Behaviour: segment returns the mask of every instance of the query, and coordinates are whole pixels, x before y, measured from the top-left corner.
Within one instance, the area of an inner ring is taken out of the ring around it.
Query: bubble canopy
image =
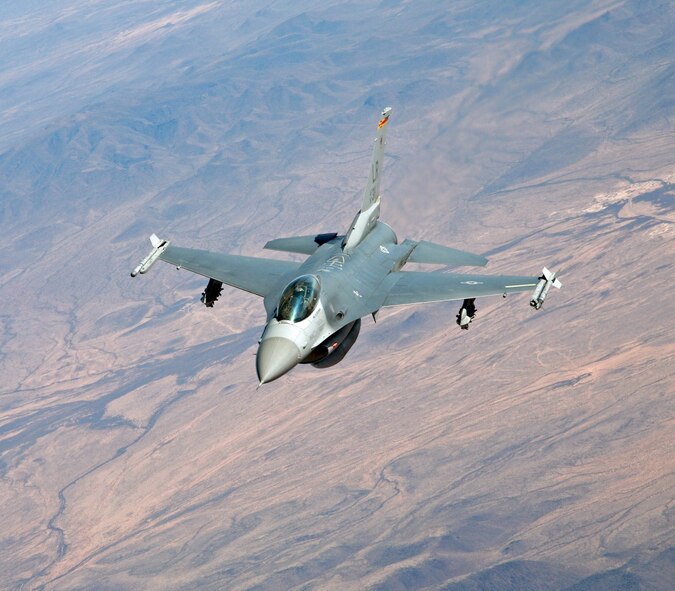
[[[312,313],[315,308],[319,298],[320,286],[318,279],[312,275],[304,275],[297,278],[286,287],[280,299],[277,314],[277,319],[293,322],[299,322],[305,319]]]

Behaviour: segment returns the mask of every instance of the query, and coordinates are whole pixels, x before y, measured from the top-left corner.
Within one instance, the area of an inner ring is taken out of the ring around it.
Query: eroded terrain
[[[675,306],[668,284],[675,262],[675,168],[672,93],[675,14],[669,2],[580,2],[551,6],[424,2],[280,7],[273,3],[165,2],[123,6],[105,2],[5,10],[1,42],[10,58],[0,69],[0,248],[0,386],[0,500],[3,510],[0,587],[14,589],[419,589],[455,591],[669,589],[675,579],[673,522]],[[537,273],[544,264],[561,271],[563,290],[551,294],[541,312],[529,308],[526,294],[478,301],[478,317],[467,333],[454,325],[457,303],[388,309],[363,326],[360,338],[343,363],[324,371],[302,368],[256,391],[254,353],[265,315],[259,299],[227,288],[213,310],[198,303],[204,281],[160,264],[141,280],[128,278],[154,231],[178,244],[255,255],[272,236],[344,230],[357,208],[369,158],[369,131],[383,105],[393,104],[382,216],[399,234],[488,254],[488,272]]]

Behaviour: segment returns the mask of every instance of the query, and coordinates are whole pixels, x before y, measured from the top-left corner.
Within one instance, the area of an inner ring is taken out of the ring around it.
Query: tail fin
[[[374,204],[380,196],[380,180],[383,167],[384,149],[387,127],[392,108],[388,107],[382,111],[380,120],[377,127],[377,135],[374,141],[374,146],[372,156],[368,182],[364,190],[362,206],[360,211],[365,211]]]
[[[379,218],[380,206],[380,180],[383,168],[384,149],[387,125],[393,108],[387,107],[382,112],[377,128],[377,134],[375,139],[367,185],[364,190],[362,205],[343,241],[343,249],[348,250],[358,245],[369,232]]]

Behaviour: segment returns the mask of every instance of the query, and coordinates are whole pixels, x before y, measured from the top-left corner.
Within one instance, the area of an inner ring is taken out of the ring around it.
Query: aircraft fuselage
[[[308,358],[317,368],[325,358],[317,358],[317,349],[323,345],[329,355],[343,342],[337,339],[343,331],[345,338],[349,336],[356,322],[380,306],[373,302],[374,294],[386,294],[388,290],[380,288],[392,271],[398,271],[414,246],[405,242],[399,245],[394,231],[385,223],[378,221],[366,237],[352,250],[343,250],[342,237],[338,236],[320,246],[300,267],[294,276],[286,276],[277,288],[265,298],[268,321],[260,341],[256,362],[259,380],[264,383],[274,380]],[[285,320],[280,312],[280,304],[286,287],[299,277],[315,277],[320,287],[318,301],[308,316],[300,321]],[[336,336],[335,343],[325,343],[332,335]]]

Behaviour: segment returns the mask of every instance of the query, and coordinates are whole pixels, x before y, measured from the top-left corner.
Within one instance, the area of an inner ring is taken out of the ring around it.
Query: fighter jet
[[[428,302],[462,300],[456,323],[463,329],[468,328],[476,313],[475,298],[533,290],[530,305],[537,310],[541,307],[551,287],[562,287],[556,275],[545,268],[541,276],[497,276],[401,270],[408,263],[484,267],[488,262],[485,257],[425,241],[406,240],[399,242],[393,229],[379,219],[381,200],[380,190],[386,133],[392,110],[385,108],[378,122],[369,174],[360,209],[345,233],[331,232],[314,235],[279,238],[268,242],[263,248],[306,255],[304,262],[296,262],[218,253],[176,246],[152,234],[152,250],[132,272],[131,277],[146,273],[157,259],[210,279],[200,299],[205,305],[211,308],[220,295],[224,284],[262,297],[267,317],[256,355],[256,369],[260,385],[277,379],[299,364],[309,364],[317,368],[332,367],[343,359],[358,337],[363,317],[372,316],[374,321],[380,308]]]

